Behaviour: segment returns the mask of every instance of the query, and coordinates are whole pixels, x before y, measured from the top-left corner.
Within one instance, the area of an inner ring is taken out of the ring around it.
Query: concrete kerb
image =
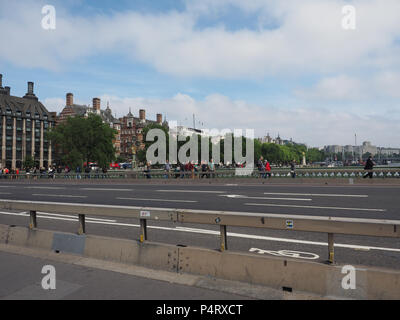
[[[12,246],[35,248],[76,254],[83,257],[147,267],[157,270],[162,270],[188,274],[207,276],[215,278],[267,286],[275,289],[289,291],[295,293],[305,292],[325,297],[368,299],[400,299],[400,271],[375,268],[368,268],[356,267],[357,280],[355,290],[344,290],[341,285],[344,275],[340,266],[330,265],[292,259],[283,259],[275,257],[259,256],[253,254],[213,250],[193,247],[181,247],[170,245],[150,242],[146,242],[142,244],[137,241],[88,235],[80,236],[43,230],[31,230],[27,228],[0,225],[0,242]]]

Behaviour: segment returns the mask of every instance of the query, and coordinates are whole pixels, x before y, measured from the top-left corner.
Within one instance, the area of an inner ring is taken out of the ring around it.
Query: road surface
[[[188,185],[127,184],[110,183],[104,184],[45,183],[41,182],[25,183],[8,182],[0,184],[0,198],[5,199],[97,204],[143,206],[167,208],[214,210],[299,215],[346,217],[360,218],[400,220],[398,197],[400,186],[393,185],[381,186],[346,186],[304,185],[244,184],[216,184],[210,185],[193,183]],[[327,258],[327,234],[247,228],[228,228],[228,240],[229,250],[251,252],[258,254],[280,256],[290,256],[313,261],[325,262]],[[335,235],[335,258],[337,263],[385,267],[400,270],[400,242],[396,239],[384,238]],[[219,248],[219,233],[218,226],[178,224],[150,221],[148,233],[149,240],[176,245],[198,246],[213,249]],[[138,239],[139,224],[136,219],[115,219],[87,216],[86,233],[91,234],[130,239]],[[72,216],[48,213],[39,213],[38,223],[39,228],[73,233],[77,232],[77,219]],[[1,211],[0,216],[0,224],[23,226],[27,226],[29,219],[26,212],[15,212]]]

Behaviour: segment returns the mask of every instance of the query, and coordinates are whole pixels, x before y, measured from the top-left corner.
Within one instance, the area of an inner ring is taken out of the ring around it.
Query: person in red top
[[[267,161],[269,160],[266,160],[265,171],[266,172],[264,176],[264,178],[267,178],[267,175],[270,179],[271,175],[271,167],[269,162]]]

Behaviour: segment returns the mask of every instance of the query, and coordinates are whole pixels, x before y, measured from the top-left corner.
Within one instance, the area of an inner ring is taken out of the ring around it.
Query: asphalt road
[[[0,197],[4,199],[80,203],[141,206],[172,208],[253,212],[280,214],[345,217],[377,219],[400,220],[399,200],[400,186],[348,185],[335,186],[287,184],[244,185],[240,184],[189,184],[185,185],[127,184],[110,183],[104,184],[39,183],[24,184],[8,182],[0,184]],[[245,228],[228,228],[228,250],[252,252],[259,254],[281,256],[287,254],[281,250],[301,252],[298,258],[323,262],[327,260],[327,234]],[[400,242],[396,239],[336,235],[335,240],[335,256],[337,263],[386,267],[400,270]],[[189,245],[215,249],[219,248],[219,234],[217,226],[177,224],[162,222],[149,222],[149,240],[178,245]],[[87,233],[121,238],[138,239],[139,223],[134,219],[114,219],[98,217],[94,219],[87,218]],[[39,228],[69,232],[77,232],[77,219],[73,217],[42,212],[39,216]],[[0,224],[27,226],[29,219],[24,212],[4,212],[0,213]]]

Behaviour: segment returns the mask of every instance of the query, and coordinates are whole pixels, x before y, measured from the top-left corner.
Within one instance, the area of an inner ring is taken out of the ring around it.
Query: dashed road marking
[[[67,198],[86,198],[89,196],[85,196],[69,195],[62,195],[46,194],[32,194],[32,196],[50,197],[54,197]]]
[[[148,201],[165,202],[174,202],[191,203],[196,203],[199,201],[191,200],[181,200],[163,199],[153,199],[135,198],[127,198],[119,197],[115,199],[121,200],[125,200],[140,201]]]
[[[270,204],[263,203],[246,203],[243,205],[250,206],[260,206],[281,207],[287,207],[298,208],[317,209],[338,210],[358,211],[379,212],[384,212],[387,210],[385,209],[379,209],[359,208],[355,208],[337,207],[333,207],[313,206],[293,205]]]
[[[322,194],[304,193],[274,193],[264,192],[265,195],[278,195],[297,196],[308,196],[327,197],[351,197],[362,198],[366,198],[369,196],[367,195],[356,195],[338,194]]]

